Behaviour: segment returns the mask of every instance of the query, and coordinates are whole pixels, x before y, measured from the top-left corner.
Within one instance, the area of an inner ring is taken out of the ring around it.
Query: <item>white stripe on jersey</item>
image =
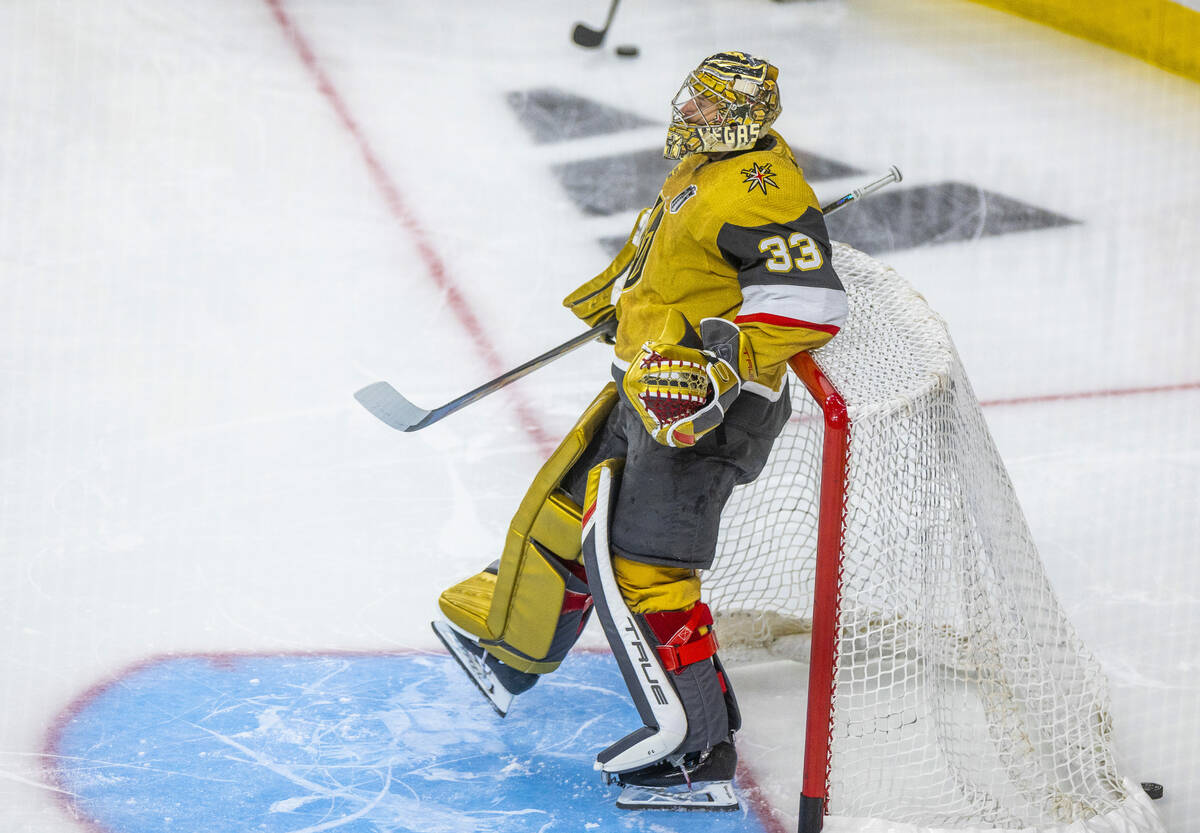
[[[755,315],[771,315],[819,325],[840,327],[845,321],[847,314],[846,292],[836,289],[778,284],[765,285],[752,285],[742,288],[743,304],[737,313],[737,317]]]

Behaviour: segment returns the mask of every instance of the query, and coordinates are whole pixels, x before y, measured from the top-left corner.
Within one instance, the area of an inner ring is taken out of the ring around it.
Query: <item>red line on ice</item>
[[[781,821],[780,817],[760,786],[751,769],[743,758],[738,761],[736,775],[737,790],[750,806],[752,813],[762,824],[768,833],[790,833],[791,827],[791,819],[786,827]]]
[[[380,190],[390,213],[408,233],[426,267],[428,275],[443,293],[450,309],[471,340],[487,368],[497,376],[507,369],[483,325],[448,270],[445,263],[431,242],[427,233],[405,201],[399,189],[373,150],[363,132],[322,67],[307,40],[283,8],[281,0],[264,0],[289,41],[296,50],[303,64],[313,77],[321,94],[330,104],[344,128],[350,133],[358,147],[372,179]],[[523,400],[514,395],[514,408],[522,426],[543,452],[549,453],[555,446],[550,434]]]
[[[1093,398],[1117,397],[1122,396],[1195,390],[1200,390],[1200,382],[1182,383],[1165,385],[1056,394],[1050,394],[989,400],[981,401],[981,406],[986,407],[1043,403]]]

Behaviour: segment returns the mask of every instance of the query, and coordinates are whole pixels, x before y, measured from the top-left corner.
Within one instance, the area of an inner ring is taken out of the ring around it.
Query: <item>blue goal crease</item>
[[[449,656],[442,654],[343,654],[292,656],[171,657],[144,663],[81,700],[62,721],[49,749],[57,786],[71,795],[72,810],[106,833],[211,833],[217,831],[384,833],[487,833],[612,830],[653,833],[768,830],[745,801],[738,812],[624,811],[614,807],[619,787],[604,785],[592,766],[596,753],[640,724],[612,656],[599,653],[575,653],[555,672],[517,700],[507,718],[499,718]]]

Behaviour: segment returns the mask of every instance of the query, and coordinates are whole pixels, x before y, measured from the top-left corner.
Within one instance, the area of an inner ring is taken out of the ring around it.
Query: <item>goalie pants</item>
[[[708,569],[714,558],[722,511],[734,487],[754,481],[765,465],[772,446],[792,412],[787,387],[775,403],[754,394],[741,394],[729,409],[722,424],[689,448],[670,448],[653,441],[624,395],[582,456],[565,476],[561,487],[575,502],[582,504],[589,469],[608,458],[625,459],[617,501],[612,513],[610,539],[614,554],[644,564],[695,569]]]

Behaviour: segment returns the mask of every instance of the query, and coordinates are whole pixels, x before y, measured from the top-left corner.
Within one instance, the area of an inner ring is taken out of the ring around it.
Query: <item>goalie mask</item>
[[[672,103],[672,121],[669,127],[663,156],[669,159],[678,159],[693,153],[750,150],[777,118],[781,109],[777,80],[778,70],[766,60],[735,51],[719,53],[707,58],[687,77]]]

